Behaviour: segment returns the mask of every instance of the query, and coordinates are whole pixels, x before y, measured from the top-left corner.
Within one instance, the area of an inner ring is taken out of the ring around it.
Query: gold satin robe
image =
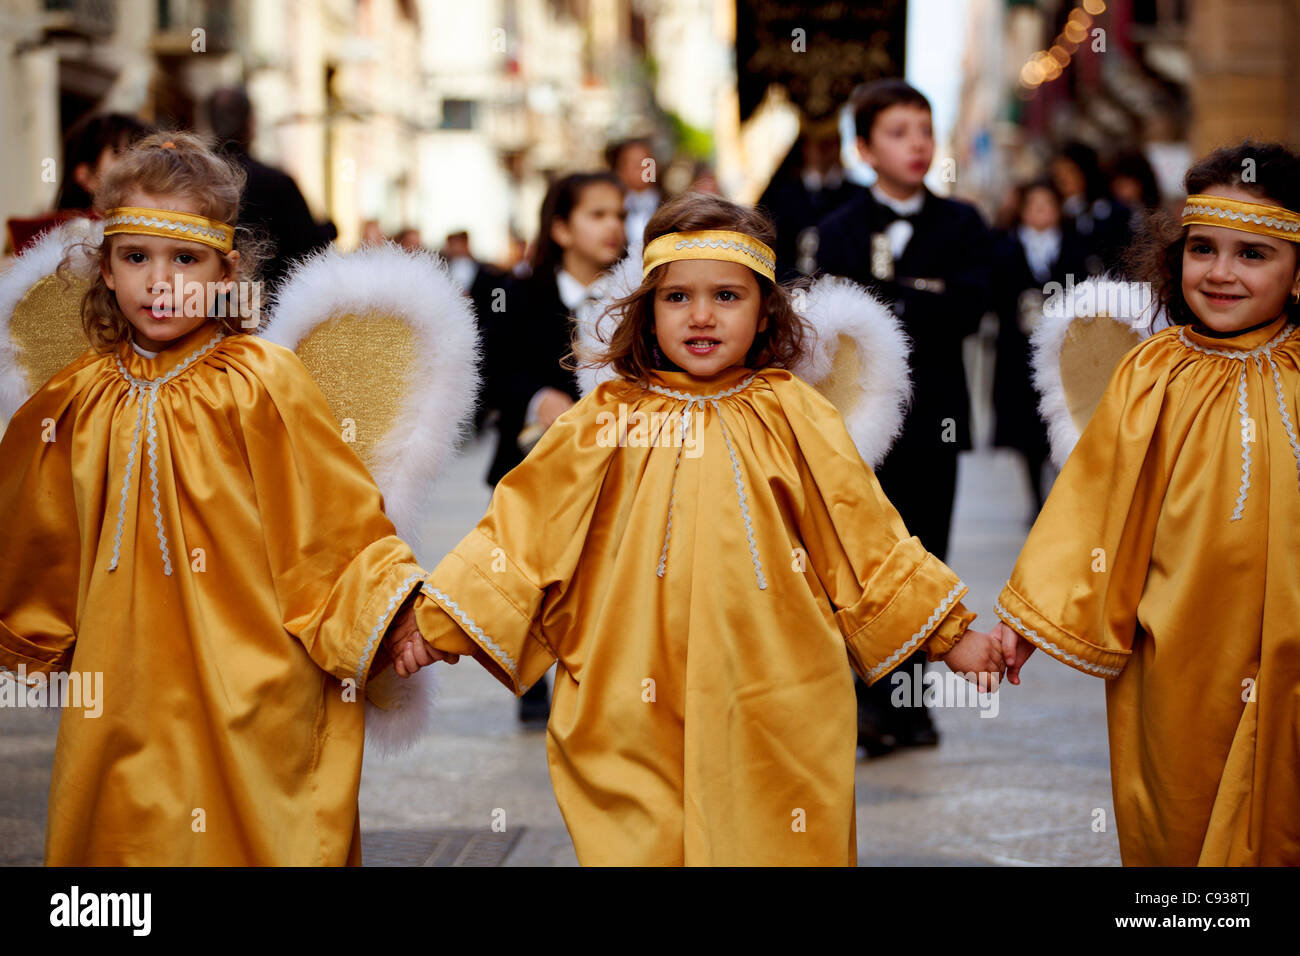
[[[437,648],[472,654],[514,693],[522,693],[559,660],[546,744],[555,794],[582,864],[856,864],[854,805],[856,705],[851,666],[874,683],[920,646],[934,655],[946,652],[974,617],[960,602],[966,586],[908,532],[858,453],[833,405],[786,370],[733,368],[704,383],[684,373],[655,373],[650,390],[622,380],[602,384],[557,420],[529,456],[498,484],[484,519],[435,569],[423,589],[439,603],[416,607],[421,630]],[[689,406],[694,417],[682,439],[681,412]]]
[[[996,609],[1001,618],[1047,653],[1084,672],[1105,678],[1116,825],[1125,865],[1300,865],[1300,459],[1296,430],[1300,367],[1300,338],[1280,319],[1262,329],[1221,340],[1184,327],[1159,332],[1124,357],[1036,521]]]
[[[320,865],[360,863],[358,794],[363,748],[365,680],[387,661],[379,641],[400,599],[425,576],[383,512],[380,492],[340,433],[323,396],[293,353],[249,334],[213,340],[216,324],[209,321],[151,360],[124,345],[116,356],[89,352],[60,372],[16,413],[0,445],[0,521],[0,666],[32,672],[102,672],[104,707],[98,718],[67,708],[61,717],[49,802],[45,861],[51,865]],[[152,390],[134,389],[128,377],[161,382]]]

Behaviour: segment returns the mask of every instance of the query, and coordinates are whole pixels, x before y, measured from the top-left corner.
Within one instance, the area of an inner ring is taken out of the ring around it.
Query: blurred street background
[[[450,233],[467,232],[474,257],[506,268],[516,263],[533,235],[547,182],[561,172],[604,166],[607,146],[632,137],[647,137],[666,193],[703,185],[747,203],[760,199],[809,121],[832,119],[847,132],[850,120],[842,109],[856,86],[876,77],[901,75],[927,95],[933,107],[937,155],[927,183],[936,193],[969,199],[995,222],[1012,186],[1039,173],[1063,144],[1079,140],[1111,160],[1135,152],[1151,164],[1162,201],[1176,201],[1188,159],[1248,133],[1265,138],[1300,140],[1300,8],[1294,0],[890,0],[869,3],[781,3],[759,0],[377,0],[2,0],[0,15],[0,217],[35,217],[55,207],[65,135],[84,117],[118,112],[151,123],[212,130],[208,99],[218,89],[240,84],[252,100],[252,155],[292,175],[317,222],[335,224],[338,249],[354,249],[370,222],[386,237],[414,229],[420,243],[439,249]],[[871,180],[847,140],[840,150],[849,178]]]
[[[995,363],[1041,275],[1022,227],[1078,238],[1078,275],[1120,270],[1122,246],[1152,211],[1181,209],[1183,172],[1196,157],[1247,135],[1300,143],[1300,0],[881,0],[865,3],[735,0],[0,0],[0,204],[5,256],[15,255],[51,224],[88,213],[97,179],[146,126],[196,129],[296,183],[298,227],[284,254],[386,241],[441,254],[483,317],[487,280],[529,276],[547,189],[569,172],[611,170],[625,185],[628,221],[642,224],[659,201],[695,189],[770,208],[790,249],[786,276],[812,271],[801,251],[811,216],[843,188],[866,189],[875,177],[855,147],[854,97],[869,80],[902,76],[931,103],[935,151],[925,187],[974,205],[1001,242],[1023,241],[1033,274],[962,343],[972,402],[973,450],[961,452],[948,563],[963,576],[983,630],[1052,476],[1042,437],[1007,425],[994,398]],[[1036,655],[1021,687],[1003,689],[993,719],[968,706],[933,707],[938,746],[905,747],[857,764],[858,853],[862,865],[1119,865],[1111,804],[1103,683]],[[548,781],[544,731],[520,722],[517,701],[468,660],[440,671],[438,731],[401,759],[366,758],[360,801],[366,865],[571,865],[577,862]],[[0,865],[39,865],[56,724],[48,715],[0,707]],[[498,439],[488,415],[440,480],[426,522],[422,559],[431,569],[482,516],[492,490],[485,481]],[[1041,221],[1026,197],[1037,187],[1051,209]],[[1028,388],[1024,356],[1002,369]]]

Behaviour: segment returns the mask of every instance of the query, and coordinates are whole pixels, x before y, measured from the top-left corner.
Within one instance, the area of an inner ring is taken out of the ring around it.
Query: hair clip
[[[172,141],[169,140],[159,145],[161,149],[176,149],[176,144]]]

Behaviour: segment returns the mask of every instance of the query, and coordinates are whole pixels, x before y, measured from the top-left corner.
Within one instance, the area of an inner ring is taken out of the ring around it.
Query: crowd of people
[[[994,387],[995,446],[1014,449],[1022,458],[1037,511],[1050,484],[1047,434],[1031,379],[1029,342],[1047,283],[1122,271],[1124,250],[1161,198],[1151,167],[1137,150],[1123,153],[1104,169],[1096,151],[1081,143],[1066,143],[1046,163],[1041,177],[1014,186],[989,230],[973,205],[937,196],[924,185],[935,151],[929,104],[924,95],[899,79],[866,84],[854,96],[855,149],[876,177],[870,188],[852,181],[844,167],[842,137],[835,119],[807,123],[757,204],[775,222],[777,278],[793,287],[825,274],[849,277],[892,305],[913,340],[911,370],[915,398],[901,437],[877,476],[909,526],[938,557],[947,553],[959,453],[973,447],[961,342],[988,312],[998,317]],[[497,264],[474,257],[468,231],[451,232],[437,251],[475,307],[486,362],[475,424],[496,431],[496,448],[485,480],[493,486],[520,461],[547,428],[581,396],[568,357],[572,321],[604,296],[610,268],[624,257],[639,255],[646,223],[665,200],[651,139],[635,137],[613,142],[605,149],[606,168],[562,175],[549,184],[534,239],[527,242],[512,233],[509,255]],[[269,240],[261,275],[269,294],[293,262],[329,245],[338,234],[332,223],[316,223],[292,178],[249,155],[256,124],[246,91],[232,86],[211,95],[207,110],[220,150],[243,168],[248,179],[238,220]],[[94,216],[92,193],[122,151],[151,131],[147,125],[123,113],[85,117],[68,132],[56,209],[47,216],[10,222],[11,243],[19,252],[42,231],[70,216]],[[860,683],[860,745],[874,757],[899,747],[932,745],[939,739],[924,706],[896,708]],[[411,253],[426,249],[419,228],[408,224],[387,235],[376,218],[362,223],[361,244],[393,243]],[[541,680],[519,702],[521,722],[545,721],[549,713],[548,686]],[[706,165],[697,164],[685,193],[718,193],[717,183]]]
[[[384,515],[376,486],[336,434],[331,413],[301,367],[258,337],[140,299],[148,258],[174,255],[176,235],[120,214],[138,206],[204,226],[186,265],[216,283],[249,273],[256,257],[234,248],[237,229],[252,225],[275,239],[261,274],[275,284],[294,261],[331,241],[287,176],[250,158],[251,110],[241,90],[220,91],[210,104],[219,146],[114,119],[81,127],[60,200],[82,214],[89,196],[107,226],[83,316],[96,348],[56,375],[14,417],[3,446],[18,466],[0,479],[0,509],[14,525],[0,562],[0,664],[57,670],[77,653],[119,676],[154,669],[173,675],[138,706],[96,727],[61,734],[46,858],[68,863],[165,860],[178,805],[148,816],[139,809],[182,749],[186,784],[206,789],[232,839],[193,850],[194,862],[357,862],[361,720],[312,677],[350,678],[391,663],[399,676],[470,655],[520,698],[520,718],[548,721],[552,782],[583,863],[854,862],[853,744],[874,756],[938,741],[924,705],[890,699],[885,673],[938,660],[986,686],[1005,675],[1014,683],[1034,650],[1108,680],[1113,784],[1125,863],[1300,863],[1297,772],[1294,535],[1300,449],[1288,407],[1300,381],[1300,156],[1275,143],[1222,148],[1191,167],[1181,223],[1159,217],[1150,169],[1128,155],[1106,176],[1093,151],[1071,143],[1016,192],[995,232],[972,204],[934,194],[924,183],[936,155],[929,101],[903,80],[875,80],[853,98],[854,149],[876,176],[868,188],[847,181],[836,134],[812,125],[756,209],[714,195],[705,169],[681,196],[662,196],[645,139],[615,144],[605,169],[568,173],[549,185],[525,260],[505,268],[477,263],[464,232],[446,237],[449,273],[476,305],[484,356],[483,409],[496,417],[488,514],[432,572],[423,571]],[[1047,447],[1028,376],[1028,341],[1047,282],[1116,270],[1152,283],[1172,324],[1128,353],[1049,497],[1038,482]],[[974,631],[962,581],[946,564],[959,454],[973,446],[962,343],[991,311],[998,316],[997,440],[1022,452],[1042,512],[998,601],[993,632]],[[824,276],[847,278],[885,304],[908,337],[912,396],[896,441],[875,471],[864,464],[834,406],[789,370],[809,345],[793,292]],[[582,400],[572,358],[574,320],[610,295],[613,266],[629,254],[642,268],[600,358],[619,374]],[[701,462],[595,441],[596,422],[617,407],[698,424],[720,452]],[[267,550],[213,593],[172,572],[166,536],[186,515],[236,551]],[[121,550],[133,461],[112,453],[115,429],[139,439],[147,402],[154,521],[163,572]],[[102,522],[78,517],[122,488],[111,561]],[[288,713],[240,703],[244,686],[276,681]],[[171,693],[205,701],[208,716],[150,720],[176,709]],[[284,740],[246,729],[275,719],[296,742],[286,764]],[[156,430],[175,436],[172,469],[158,469]],[[810,574],[781,573],[796,538]],[[224,476],[205,466],[204,445],[225,450]],[[89,636],[76,626],[87,603],[101,618]],[[287,766],[319,745],[322,764]],[[73,441],[38,439],[50,421]],[[304,825],[310,801],[328,822]],[[543,675],[558,661],[554,701]]]
[[[929,104],[923,95],[902,81],[879,81],[863,88],[853,102],[857,152],[876,177],[870,188],[851,181],[843,165],[841,136],[835,122],[808,123],[757,204],[775,223],[777,272],[782,282],[798,286],[823,273],[851,278],[891,304],[912,338],[913,405],[896,448],[876,474],[912,531],[940,558],[947,552],[959,452],[971,449],[970,412],[961,342],[989,311],[998,314],[995,443],[1022,454],[1036,505],[1041,506],[1047,486],[1047,438],[1029,368],[1029,336],[1046,283],[1119,271],[1124,250],[1146,207],[1133,208],[1115,197],[1153,201],[1154,176],[1139,154],[1126,154],[1108,183],[1095,152],[1081,144],[1068,144],[1049,164],[1051,175],[1018,186],[1003,222],[990,231],[972,205],[938,197],[923,184],[935,152]],[[444,254],[457,273],[463,266],[485,336],[487,383],[480,420],[496,408],[497,448],[487,480],[493,485],[518,462],[544,429],[578,399],[578,382],[563,362],[570,349],[570,326],[584,304],[600,298],[611,266],[640,249],[645,223],[664,197],[646,170],[656,168],[649,141],[631,140],[613,144],[607,152],[608,169],[563,176],[548,189],[529,257],[511,269],[473,262],[462,234],[450,236]],[[861,684],[860,743],[870,755],[881,756],[897,747],[933,745],[939,739],[924,706],[896,708]],[[521,720],[546,719],[547,709],[544,681],[520,701]]]

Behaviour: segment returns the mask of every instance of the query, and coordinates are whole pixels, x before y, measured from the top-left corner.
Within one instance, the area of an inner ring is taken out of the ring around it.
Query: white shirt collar
[[[660,200],[659,192],[654,186],[640,191],[628,191],[625,197],[625,209],[645,213],[653,213],[658,207]]]
[[[1059,256],[1062,232],[1059,228],[1036,230],[1022,224],[1017,230],[1017,235],[1024,249],[1027,263],[1036,279],[1044,282],[1050,277],[1051,267]]]
[[[154,351],[149,351],[142,348],[132,340],[131,344],[134,351],[141,356],[150,359],[155,359],[160,352]]]
[[[593,282],[591,286],[586,286],[561,267],[556,273],[556,279],[559,295],[563,303],[571,313],[575,312],[582,303],[599,295],[600,278]]]
[[[824,175],[820,174],[816,169],[808,168],[801,171],[801,178],[806,191],[813,192],[828,189],[837,189],[843,184],[843,172],[838,168],[833,168]]]
[[[468,292],[472,285],[478,271],[478,263],[470,256],[460,256],[452,259],[448,262],[448,268],[453,281],[464,291]]]
[[[909,216],[919,212],[924,204],[925,196],[924,188],[918,190],[915,195],[905,200],[900,200],[887,195],[876,182],[870,188],[872,194],[876,201],[890,208],[902,216]]]

